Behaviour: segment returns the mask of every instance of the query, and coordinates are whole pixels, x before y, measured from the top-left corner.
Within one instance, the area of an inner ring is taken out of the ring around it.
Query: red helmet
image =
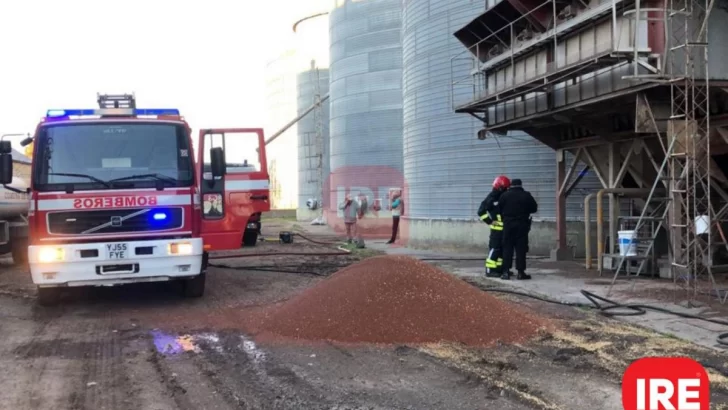
[[[493,188],[495,189],[499,189],[504,190],[510,187],[511,183],[511,181],[506,176],[502,175],[497,177],[496,177],[494,181],[493,182]]]

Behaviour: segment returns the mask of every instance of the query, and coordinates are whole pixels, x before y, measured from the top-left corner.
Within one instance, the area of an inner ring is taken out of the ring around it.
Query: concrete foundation
[[[273,209],[269,211],[264,213],[262,217],[272,219],[276,218],[291,219],[296,217],[296,209]]]
[[[320,211],[318,210],[313,211],[308,209],[309,208],[299,208],[295,210],[295,216],[297,221],[312,221],[319,216]]]
[[[419,219],[411,219],[403,218],[403,224],[407,226],[408,237],[406,239],[407,246],[423,249],[443,248],[456,249],[460,251],[485,251],[488,242],[489,228],[483,223],[479,221],[449,220]],[[552,252],[556,246],[556,223],[552,221],[534,221],[529,237],[529,254],[533,256],[552,256]],[[568,254],[564,255],[562,250],[560,258],[581,258],[585,257],[584,225],[582,221],[567,222],[567,236]],[[596,237],[592,232],[592,255],[596,253]],[[593,232],[597,229],[591,228]]]

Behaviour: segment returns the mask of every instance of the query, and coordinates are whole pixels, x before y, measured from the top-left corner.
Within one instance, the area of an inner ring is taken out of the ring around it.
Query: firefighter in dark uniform
[[[516,261],[517,279],[522,280],[532,279],[525,273],[526,265],[526,254],[528,250],[528,235],[531,224],[531,214],[538,212],[538,204],[531,194],[522,188],[520,179],[514,179],[509,189],[499,197],[499,203],[504,222],[503,239],[503,262],[501,279],[510,280],[513,255],[515,250]]]
[[[499,202],[500,195],[510,187],[510,180],[505,176],[497,176],[493,182],[493,189],[482,202],[478,210],[478,215],[481,220],[490,226],[489,246],[489,251],[485,263],[485,267],[486,277],[500,277],[502,274],[502,269],[503,260],[502,256],[503,242],[503,231],[504,227]]]

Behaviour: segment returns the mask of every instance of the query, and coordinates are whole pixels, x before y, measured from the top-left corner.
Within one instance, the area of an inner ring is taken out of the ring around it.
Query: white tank
[[[7,185],[13,188],[23,191],[21,194],[8,189],[1,185],[0,186],[0,220],[7,219],[12,219],[20,215],[27,215],[29,208],[29,196],[26,192],[28,185],[24,180],[16,177],[14,177],[11,184]]]

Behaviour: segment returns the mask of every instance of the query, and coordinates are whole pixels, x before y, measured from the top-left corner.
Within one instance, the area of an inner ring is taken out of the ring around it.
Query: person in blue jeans
[[[397,237],[400,218],[402,212],[403,206],[403,202],[401,198],[401,191],[397,191],[393,194],[391,207],[393,221],[392,228],[392,234],[391,239],[386,244],[391,244],[395,242]]]

